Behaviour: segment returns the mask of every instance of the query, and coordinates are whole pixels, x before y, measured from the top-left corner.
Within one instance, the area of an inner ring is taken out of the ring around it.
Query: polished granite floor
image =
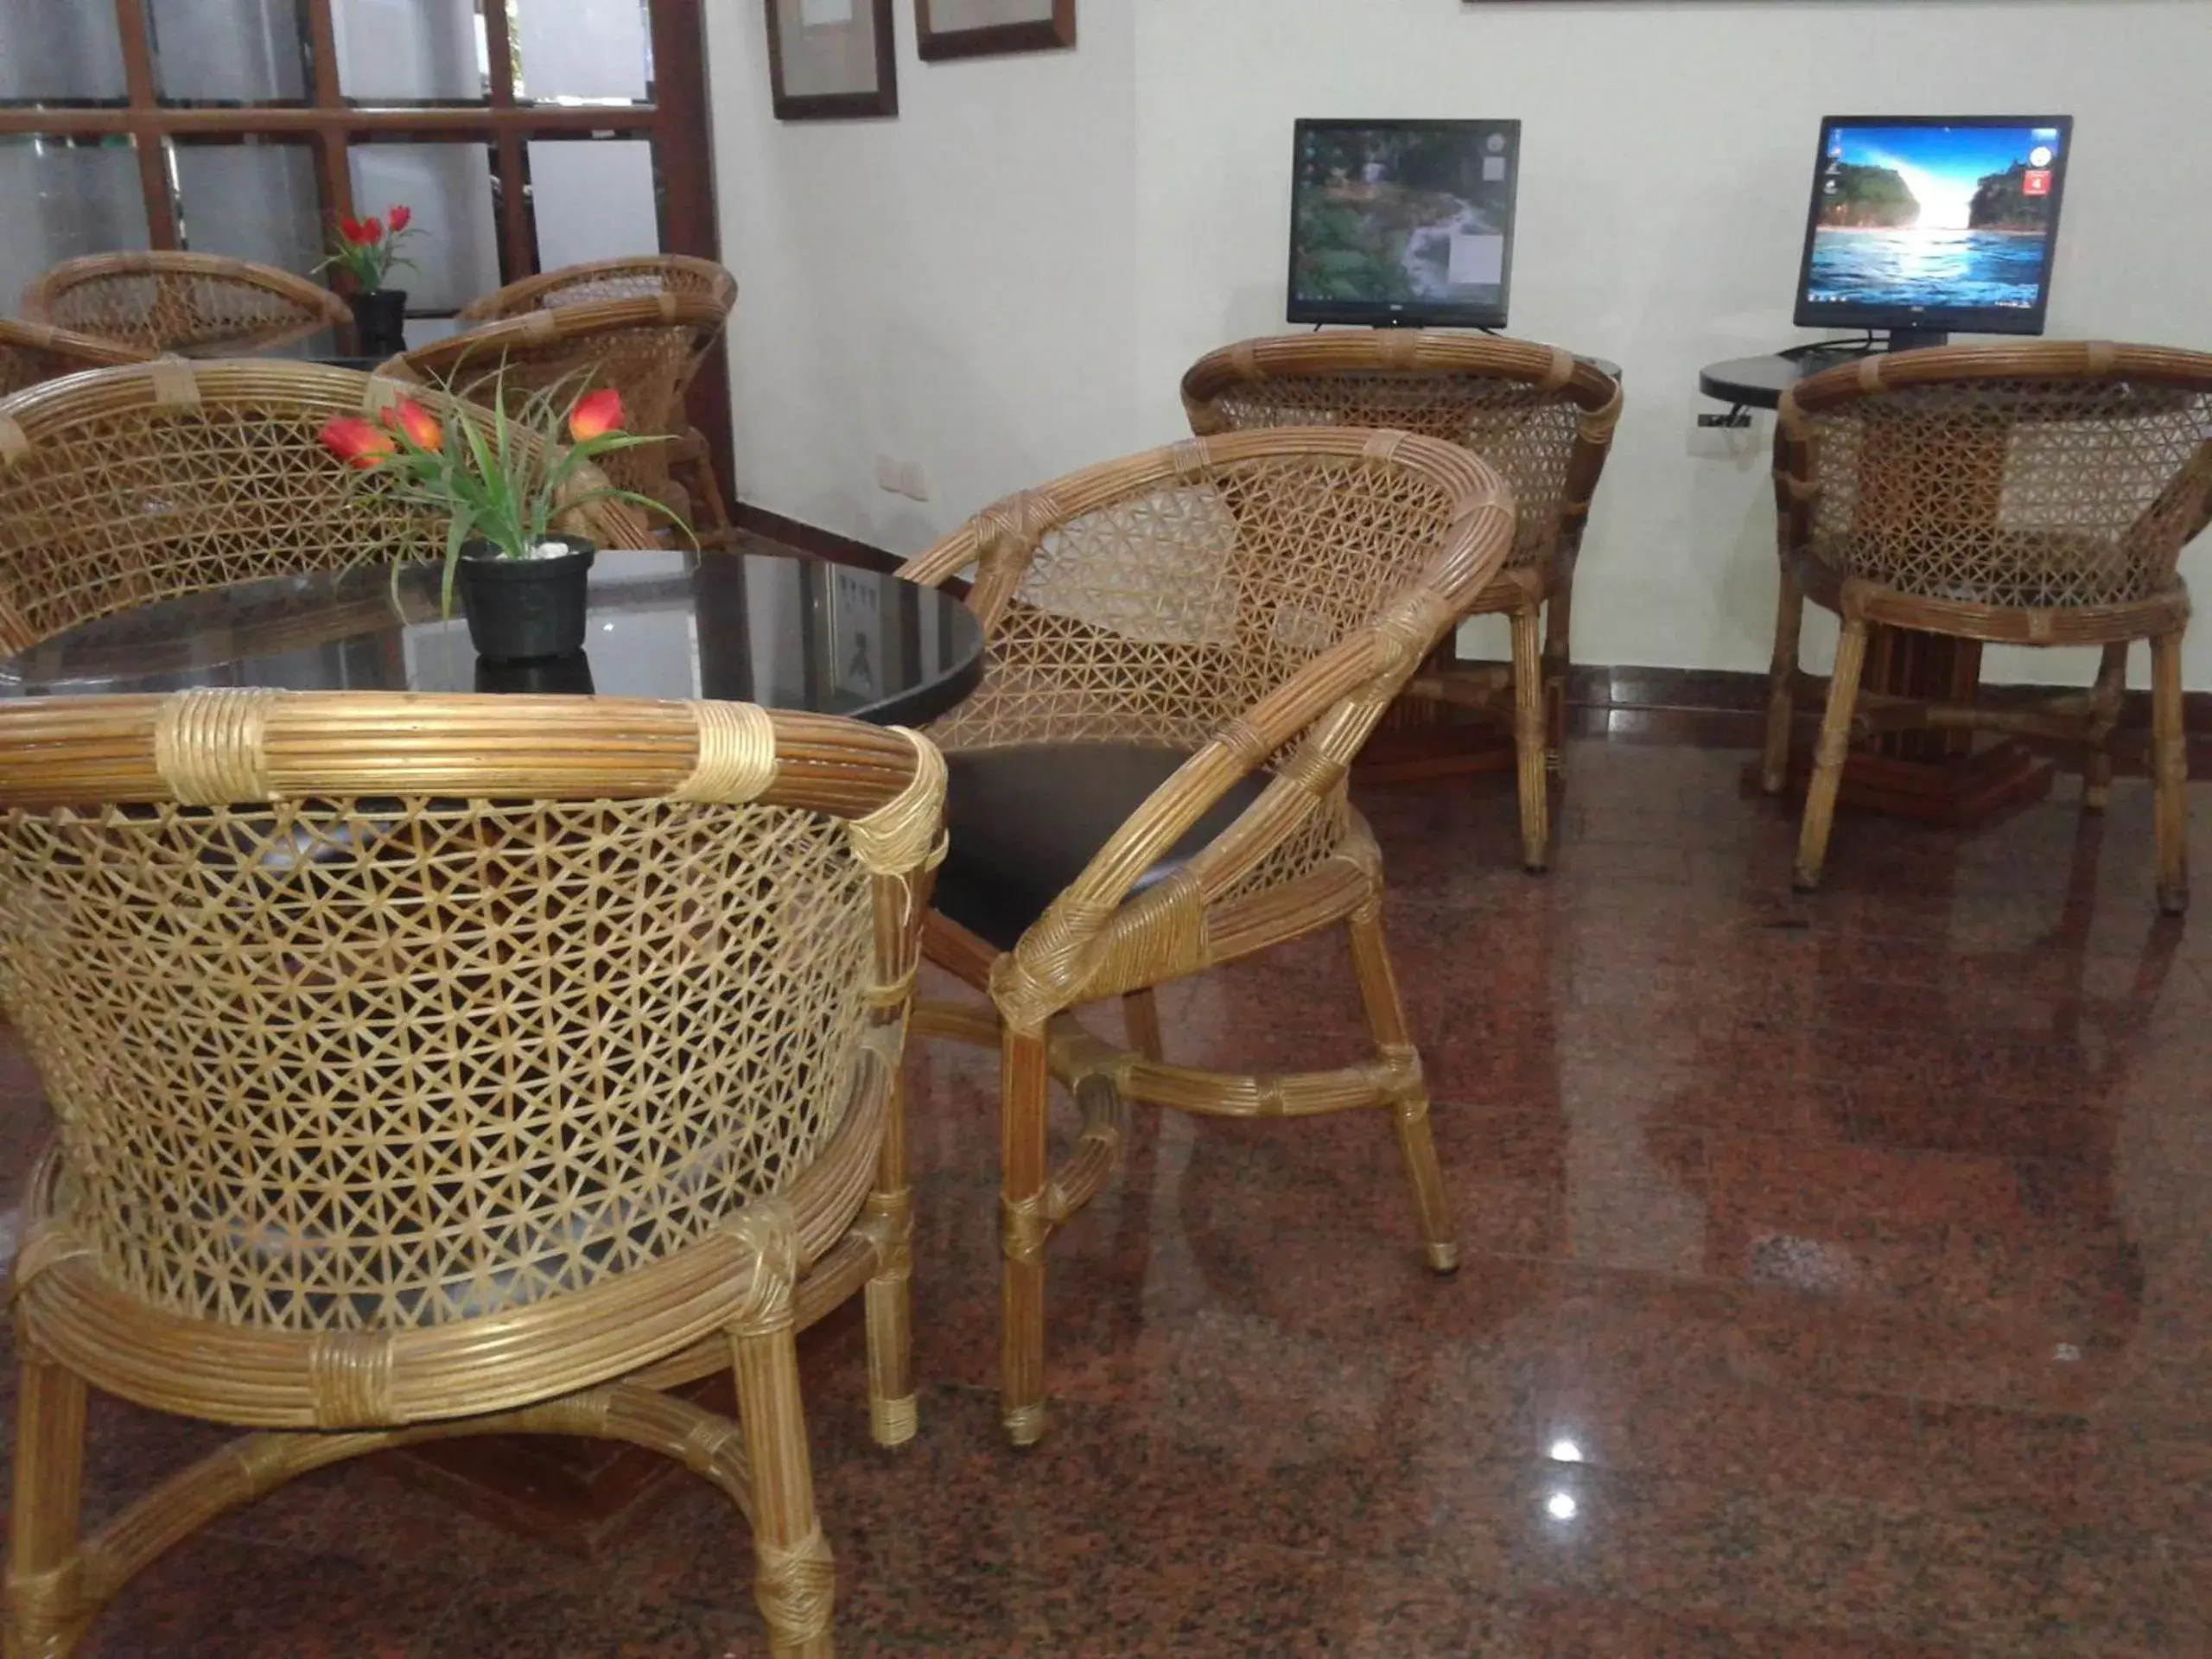
[[[1463,1231],[1463,1267],[1446,1281],[1421,1268],[1388,1128],[1377,1118],[1261,1126],[1142,1117],[1129,1167],[1054,1246],[1052,1435],[1027,1454],[1001,1444],[995,1412],[992,1069],[971,1052],[925,1048],[912,1063],[918,1199],[920,1439],[896,1455],[869,1446],[856,1307],[804,1341],[820,1499],[839,1562],[842,1651],[978,1655],[1458,1655],[1845,1659],[2212,1654],[2212,916],[2185,927],[2154,918],[2147,788],[2123,781],[2107,820],[2083,819],[2071,791],[1970,835],[1845,814],[1823,895],[1790,897],[1785,813],[1738,791],[1738,751],[1590,739],[1574,746],[1556,872],[1532,880],[1515,868],[1510,785],[1500,777],[1365,792],[1395,884],[1388,920],[1437,1100],[1435,1128]],[[307,1482],[188,1542],[127,1590],[93,1630],[94,1655],[684,1656],[762,1652],[744,1533],[703,1485],[672,1484],[593,1566],[511,1538],[371,1464]],[[1347,960],[1333,939],[1180,988],[1163,1001],[1172,1056],[1332,1062],[1357,1041]],[[92,1501],[105,1505],[205,1439],[112,1404],[96,1413]],[[3,1157],[12,1179],[40,1130],[35,1081],[10,1057]],[[2212,873],[2212,800],[2197,798],[2196,868]]]

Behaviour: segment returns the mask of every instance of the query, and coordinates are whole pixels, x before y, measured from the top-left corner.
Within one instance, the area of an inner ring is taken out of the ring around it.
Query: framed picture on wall
[[[827,665],[832,687],[861,702],[881,696],[886,687],[890,650],[880,613],[879,581],[871,574],[840,565],[829,568],[827,628],[830,658]]]
[[[779,120],[827,119],[892,116],[898,113],[892,0],[765,0],[773,111]]]
[[[915,0],[919,56],[927,60],[1065,48],[1076,45],[1075,0]]]

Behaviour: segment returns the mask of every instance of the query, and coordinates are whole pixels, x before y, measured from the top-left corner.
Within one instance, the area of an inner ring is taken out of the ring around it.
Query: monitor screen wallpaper
[[[1302,121],[1297,128],[1288,320],[1497,327],[1506,320],[1520,124],[1510,121]]]
[[[1920,120],[1897,123],[1830,121],[1824,127],[1798,308],[1802,323],[1840,322],[1879,327],[1921,320],[2007,332],[2037,332],[2041,327],[2070,130],[2063,118],[2046,118],[2011,124]]]

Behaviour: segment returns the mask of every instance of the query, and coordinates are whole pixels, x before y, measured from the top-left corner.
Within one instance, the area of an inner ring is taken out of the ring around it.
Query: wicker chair
[[[1272,337],[1248,340],[1207,354],[1185,372],[1180,390],[1192,429],[1200,435],[1259,427],[1325,424],[1400,428],[1469,446],[1500,472],[1513,493],[1519,525],[1512,557],[1469,607],[1471,613],[1504,613],[1511,619],[1512,664],[1506,672],[1457,664],[1449,640],[1412,681],[1391,719],[1411,723],[1436,722],[1450,707],[1473,710],[1506,723],[1515,737],[1523,861],[1532,872],[1548,868],[1551,842],[1546,775],[1562,765],[1573,578],[1582,532],[1622,405],[1618,381],[1559,348],[1477,336],[1382,330]]]
[[[2180,659],[2190,599],[2176,569],[2181,549],[2212,521],[2212,355],[2133,346],[2041,342],[1941,348],[1872,357],[1806,378],[1784,395],[1775,442],[1782,578],[1762,781],[1770,793],[1784,787],[1795,695],[1819,686],[1798,670],[1798,635],[1807,598],[1840,614],[1842,626],[1805,807],[1795,881],[1804,891],[1818,885],[1852,736],[1913,728],[1986,729],[2080,745],[2085,758],[2085,805],[2102,808],[2112,777],[2109,741],[2124,696],[2129,643],[2151,641],[2158,902],[2171,914],[2187,906],[2185,757]],[[1962,705],[1860,691],[1869,626],[1890,626],[2016,645],[2102,645],[2094,688],[2027,710]]]
[[[264,359],[194,363],[169,359],[73,376],[0,400],[0,651],[13,652],[88,620],[153,601],[239,582],[371,562],[442,556],[445,527],[440,520],[391,502],[324,448],[316,435],[332,416],[376,411],[406,393],[399,385],[349,370]],[[574,528],[608,546],[649,544],[643,516],[609,499],[579,509]]]
[[[728,549],[736,538],[702,437],[688,424],[684,397],[704,356],[720,337],[735,290],[719,296],[680,292],[553,306],[493,321],[405,353],[380,366],[379,373],[418,383],[438,382],[465,397],[488,401],[499,388],[512,408],[541,388],[563,383],[577,391],[608,385],[620,393],[629,430],[664,435],[671,441],[609,454],[602,463],[613,481],[663,504],[690,524],[699,547]]]
[[[21,1380],[7,1592],[10,1653],[61,1655],[129,1577],[195,1528],[309,1471],[372,1451],[486,1432],[571,1434],[630,1441],[677,1459],[723,1488],[753,1519],[759,1601],[778,1655],[828,1656],[833,1571],[816,1515],[793,1334],[866,1287],[874,1435],[895,1444],[914,1429],[906,1352],[910,1240],[897,1075],[942,801],[943,762],[913,734],[734,703],[227,690],[15,703],[0,714],[0,995],[48,1088],[59,1133],[33,1177],[13,1278]],[[149,1408],[251,1430],[156,1488],[90,1540],[80,1535],[80,1468],[87,1385]],[[734,1370],[741,1416],[733,1423],[664,1390]]]
[[[155,352],[207,357],[265,350],[324,331],[351,327],[351,310],[345,301],[327,289],[283,270],[224,257],[176,251],[105,253],[67,261],[43,272],[27,289],[21,303],[25,318]]]
[[[482,322],[524,315],[538,309],[671,294],[702,296],[720,302],[725,315],[734,304],[739,289],[729,270],[711,260],[681,255],[650,255],[572,264],[512,283],[470,302],[456,315],[464,322]]]
[[[0,398],[39,383],[87,369],[144,361],[155,355],[153,352],[43,325],[0,317]]]
[[[1016,1443],[1033,1442],[1044,1428],[1044,1249],[1051,1233],[1096,1192],[1118,1158],[1126,1100],[1236,1117],[1383,1109],[1395,1118],[1429,1266],[1448,1271],[1457,1262],[1418,1058],[1407,1030],[1381,931],[1381,861],[1370,830],[1346,799],[1346,770],[1387,704],[1509,555],[1514,519],[1506,487],[1471,452],[1431,439],[1386,431],[1311,428],[1198,439],[1083,472],[998,504],[904,567],[904,575],[932,585],[975,563],[969,600],[990,642],[982,686],[931,733],[949,752],[948,854],[925,945],[931,957],[989,995],[997,1012],[931,1007],[917,1017],[931,1033],[998,1046],[1001,1053],[1004,1423]],[[1152,987],[1338,922],[1345,923],[1376,1058],[1331,1072],[1274,1077],[1221,1074],[1164,1064]],[[1086,1124],[1070,1162],[1047,1169],[1047,1075],[1071,1089]],[[1118,995],[1139,1053],[1122,1053],[1088,1034],[1069,1010]]]

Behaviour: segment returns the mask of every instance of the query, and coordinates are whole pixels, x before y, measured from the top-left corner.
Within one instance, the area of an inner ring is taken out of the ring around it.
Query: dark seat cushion
[[[1010,949],[1147,798],[1191,757],[1179,749],[1131,745],[1086,743],[1012,747],[946,754],[948,855],[938,874],[933,901],[937,911],[1001,949]],[[1268,780],[1263,772],[1241,778],[1135,887],[1138,893],[1171,874],[1258,798]]]

